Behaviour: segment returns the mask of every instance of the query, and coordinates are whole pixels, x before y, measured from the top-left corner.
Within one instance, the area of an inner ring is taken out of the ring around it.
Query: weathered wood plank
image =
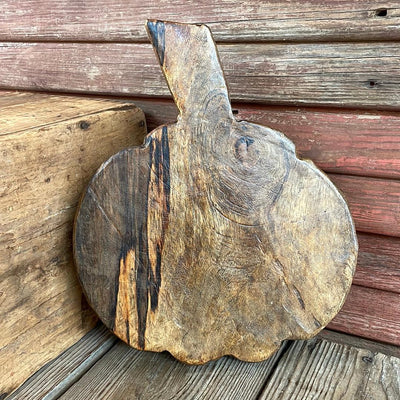
[[[118,41],[146,41],[144,22],[148,17],[180,22],[206,23],[210,26],[217,40],[228,41],[288,41],[385,40],[398,40],[400,36],[398,28],[400,11],[398,1],[385,1],[382,5],[367,0],[363,0],[352,3],[346,0],[332,0],[328,2],[309,1],[271,1],[255,2],[248,0],[239,3],[229,0],[187,2],[180,0],[150,0],[145,3],[119,2],[112,0],[89,1],[69,0],[45,2],[38,0],[19,0],[18,2],[7,0],[0,3],[0,40],[19,40]]]
[[[41,93],[19,92],[15,92],[14,96],[3,98],[5,105],[0,104],[0,136],[12,134],[23,131],[27,129],[42,128],[65,121],[71,118],[78,118],[84,115],[89,115],[98,113],[104,110],[110,112],[114,109],[118,111],[127,107],[133,109],[135,107],[133,103],[124,102],[122,103],[114,100],[94,98],[77,97],[58,95],[45,96]],[[141,132],[145,132],[143,128]]]
[[[282,132],[295,143],[299,157],[311,159],[317,166],[325,171],[346,174],[387,178],[400,178],[400,137],[398,133],[400,129],[400,114],[394,112],[390,113],[365,112],[333,109],[317,109],[290,107],[253,106],[248,104],[235,103],[232,108],[237,111],[236,118],[246,120],[270,127]],[[135,103],[145,112],[149,130],[165,123],[175,121],[177,116],[177,110],[174,104],[166,100],[146,99],[136,98]]]
[[[332,342],[343,344],[353,347],[367,349],[373,352],[376,352],[395,357],[400,358],[400,346],[374,341],[356,336],[351,335],[338,332],[326,329],[324,329],[315,337]]]
[[[400,366],[400,359],[395,357],[386,355],[368,350],[316,339],[295,342],[285,354],[272,375],[271,375],[263,392],[259,398],[265,400],[319,399],[326,398],[331,400],[348,399],[370,399],[379,400],[396,399],[400,397],[400,379],[398,373]]]
[[[241,44],[219,45],[219,51],[232,99],[269,104],[300,105],[332,105],[340,107],[379,108],[398,109],[400,105],[398,90],[400,79],[399,65],[400,49],[396,43],[332,43],[314,44]],[[25,89],[118,94],[137,96],[170,96],[169,91],[158,67],[155,55],[149,44],[81,43],[2,43],[0,45],[0,59],[1,87]]]
[[[328,329],[335,330],[360,336],[374,340],[400,345],[400,322],[399,318],[400,312],[400,294],[369,288],[362,287],[353,285],[349,295],[341,311],[328,326]]]
[[[358,231],[400,237],[400,181],[352,176],[329,174],[330,178],[333,182],[344,194],[349,206]]]
[[[21,122],[18,107],[11,107],[2,113],[0,132],[8,132],[0,136],[2,167],[0,171],[1,188],[0,195],[0,244],[0,299],[1,303],[0,316],[1,335],[0,340],[0,393],[9,392],[50,359],[72,344],[91,328],[95,320],[82,298],[72,261],[71,242],[71,230],[77,202],[88,180],[103,161],[119,150],[132,144],[138,144],[137,137],[142,138],[146,129],[141,111],[131,103],[94,101],[98,108],[98,113],[88,99],[57,97],[60,106],[55,105],[52,96],[42,96],[49,99],[47,106],[43,101],[36,101],[37,110],[31,105],[23,105],[24,110],[30,107],[29,115]],[[67,109],[81,106],[74,119]],[[27,129],[29,117],[33,128]],[[71,117],[65,120],[58,113]]]
[[[101,323],[79,341],[59,356],[44,366],[33,375],[8,397],[7,400],[29,399],[34,400],[38,399],[51,400],[56,399],[67,390],[116,343],[117,339],[114,334],[111,334]]]
[[[382,236],[362,233],[358,232],[358,238],[359,246],[358,261],[353,283],[362,286],[400,293],[400,238],[396,237]]]
[[[202,366],[190,366],[179,362],[167,353],[160,353],[140,352],[119,342],[59,399],[76,400],[80,399],[85,400],[89,398],[128,399],[212,399],[256,399],[258,394],[262,387],[264,382],[279,359],[280,353],[285,351],[285,346],[267,361],[256,363],[245,363],[231,357],[224,357],[216,361],[212,361]]]

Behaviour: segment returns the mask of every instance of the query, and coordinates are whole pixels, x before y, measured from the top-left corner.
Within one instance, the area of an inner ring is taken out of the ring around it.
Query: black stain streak
[[[280,182],[279,187],[272,200],[271,207],[274,206],[280,197],[284,188],[285,183],[287,182],[289,177],[290,171],[290,162],[288,154],[286,150],[283,142],[281,142],[280,146],[282,153],[283,151],[284,162],[285,174],[283,178],[281,184]]]
[[[147,24],[148,30],[150,34],[153,44],[153,46],[156,50],[160,61],[161,67],[164,63],[165,43],[165,24],[160,21],[148,21]]]
[[[159,240],[156,246],[156,256],[155,277],[152,270],[151,268],[150,281],[150,289],[151,311],[155,311],[158,305],[158,300],[159,290],[161,286],[161,263],[162,253],[164,245],[165,233],[168,227],[170,208],[170,175],[169,166],[170,162],[169,155],[169,148],[167,127],[165,125],[162,129],[161,143],[156,142],[156,147],[154,153],[154,165],[156,186],[158,189],[158,193],[161,194],[162,206],[162,213],[161,217],[162,223],[161,231]]]
[[[293,285],[293,288],[297,298],[299,302],[302,309],[305,309],[305,304],[300,293],[298,289]]]
[[[362,361],[364,361],[366,363],[371,363],[373,362],[373,358],[372,357],[364,356],[362,357]]]
[[[313,316],[314,322],[314,326],[315,324],[316,328],[320,328],[322,326],[319,320],[317,319]]]
[[[145,349],[145,335],[149,301],[150,301],[150,310],[154,313],[158,306],[159,291],[161,286],[161,263],[164,244],[165,233],[168,227],[170,207],[170,197],[169,148],[167,127],[163,126],[162,131],[161,142],[154,138],[149,144],[150,151],[149,158],[149,171],[153,170],[154,174],[147,176],[147,189],[146,198],[151,195],[155,195],[155,193],[150,193],[149,188],[152,176],[154,176],[155,189],[158,197],[162,203],[162,212],[160,216],[162,222],[158,240],[155,245],[156,249],[156,264],[153,271],[149,255],[149,249],[148,236],[147,228],[148,206],[145,207],[145,212],[142,229],[138,232],[139,244],[136,275],[136,295],[138,319],[138,344],[141,349]]]

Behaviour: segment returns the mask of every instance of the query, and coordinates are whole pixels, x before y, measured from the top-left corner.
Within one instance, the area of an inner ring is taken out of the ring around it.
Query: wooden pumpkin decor
[[[183,362],[198,364],[229,354],[246,361],[260,361],[270,356],[284,339],[307,339],[318,333],[336,315],[343,304],[351,284],[357,258],[357,244],[354,226],[346,203],[332,183],[311,161],[298,159],[292,142],[282,134],[266,127],[243,121],[236,121],[232,113],[226,84],[211,33],[206,26],[148,21],[148,32],[180,114],[176,123],[159,127],[147,136],[143,146],[123,150],[104,163],[92,179],[80,203],[74,231],[74,251],[79,277],[89,302],[106,326],[125,342],[138,349],[160,352],[166,350]]]

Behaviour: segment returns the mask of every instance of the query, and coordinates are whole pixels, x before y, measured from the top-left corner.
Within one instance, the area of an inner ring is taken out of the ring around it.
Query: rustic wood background
[[[135,101],[146,112],[149,128],[174,120],[177,113],[145,32],[145,18],[207,23],[215,35],[237,117],[263,124],[282,131],[296,143],[300,156],[311,158],[327,173],[347,198],[357,227],[360,246],[359,261],[352,291],[342,311],[330,325],[331,329],[400,345],[400,146],[400,29],[400,4],[396,1],[377,2],[364,0],[298,1],[201,1],[151,0],[147,2],[133,1],[98,0],[78,1],[4,0],[0,5],[0,88],[121,97]]]
[[[75,97],[0,91],[0,183],[0,388],[0,400],[48,361],[73,344],[94,326],[96,318],[83,297],[74,267],[72,255],[72,227],[77,204],[82,192],[95,172],[103,161],[122,149],[139,143],[134,133],[141,137],[146,133],[144,114],[132,102]]]

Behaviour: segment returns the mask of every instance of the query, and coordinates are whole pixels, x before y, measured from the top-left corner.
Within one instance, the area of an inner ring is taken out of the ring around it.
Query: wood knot
[[[235,157],[239,160],[243,162],[248,156],[248,148],[254,143],[254,139],[251,138],[246,136],[243,136],[238,139],[235,143]]]

